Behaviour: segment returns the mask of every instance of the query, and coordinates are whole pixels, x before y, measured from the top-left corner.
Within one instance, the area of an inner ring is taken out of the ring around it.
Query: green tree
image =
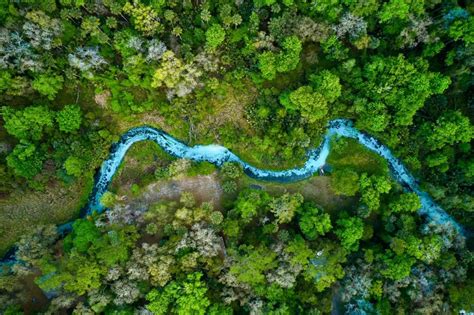
[[[72,244],[74,248],[80,253],[85,253],[94,242],[100,238],[100,232],[94,223],[94,222],[84,219],[79,219],[74,222],[73,227],[73,231],[70,235],[70,239],[72,240]]]
[[[329,214],[325,213],[319,209],[312,203],[305,202],[302,207],[298,208],[299,218],[299,226],[304,235],[309,239],[312,240],[316,239],[319,235],[324,235],[332,229],[332,226]]]
[[[67,133],[71,133],[77,131],[80,127],[82,120],[80,107],[77,105],[66,105],[62,110],[58,112],[56,116],[56,120],[58,123],[60,130]]]
[[[448,32],[449,36],[455,40],[462,40],[469,44],[474,44],[474,19],[472,15],[465,19],[458,19],[452,23],[449,27],[449,31]]]
[[[407,20],[409,16],[410,10],[410,5],[413,1],[401,0],[391,0],[383,4],[382,9],[379,15],[381,22],[385,22],[389,21],[393,19],[398,19]]]
[[[138,238],[138,234],[134,226],[130,226],[119,230],[111,230],[106,234],[102,235],[101,237],[94,241],[90,251],[94,253],[98,260],[107,266],[110,267],[117,264],[122,263],[127,261],[129,257],[129,250]]]
[[[294,70],[299,63],[302,46],[301,41],[295,36],[291,36],[286,38],[283,42],[282,49],[279,53],[275,53],[270,51],[266,51],[262,53],[257,56],[258,62],[258,66],[262,74],[262,77],[268,80],[273,80],[276,76],[277,72],[282,73]]]
[[[296,110],[300,112],[302,117],[306,118],[310,122],[314,122],[322,119],[326,117],[328,112],[327,103],[326,99],[320,93],[316,92],[309,86],[302,86],[288,95],[288,99],[284,98],[280,98],[280,102],[289,110]]]
[[[289,242],[284,251],[289,254],[290,254],[291,258],[290,259],[290,263],[294,266],[298,266],[306,267],[310,263],[310,259],[314,258],[315,254],[313,250],[309,246],[305,240],[299,235],[296,235],[294,239]]]
[[[421,133],[425,136],[428,145],[431,150],[435,150],[441,148],[446,145],[452,145],[456,143],[466,143],[474,138],[474,128],[471,124],[468,118],[458,111],[446,111],[437,119],[435,124],[430,124],[426,123],[421,129]]]
[[[45,291],[50,291],[62,287],[67,291],[82,295],[92,290],[97,289],[101,286],[101,279],[107,271],[106,267],[100,265],[95,261],[87,256],[80,255],[76,252],[73,252],[60,263],[59,272],[54,272],[50,274],[45,278],[37,278],[36,281],[40,288],[41,288]]]
[[[162,31],[163,27],[160,22],[157,12],[150,6],[145,5],[140,2],[140,0],[134,0],[133,3],[127,2],[123,8],[124,12],[132,16],[132,20],[136,29],[141,32],[146,36],[151,36]]]
[[[206,45],[209,49],[210,50],[215,50],[218,46],[222,44],[225,39],[225,31],[223,27],[218,24],[213,24],[206,32]]]
[[[274,214],[278,223],[289,223],[292,219],[295,213],[302,203],[303,201],[303,197],[300,193],[292,194],[287,193],[279,197],[273,199],[269,204],[270,211]]]
[[[64,170],[65,168],[67,174],[70,175],[74,176],[78,178],[82,175],[84,164],[82,160],[74,156],[69,156],[64,163]]]
[[[13,151],[6,158],[8,167],[12,168],[16,175],[24,177],[28,179],[32,178],[36,175],[42,170],[44,156],[37,150],[35,145],[27,142],[21,142],[20,144],[16,145]]]
[[[304,271],[304,279],[313,285],[317,292],[321,292],[330,287],[339,279],[344,278],[344,269],[342,265],[346,260],[347,251],[337,244],[329,240],[324,240],[324,242],[320,245],[316,254],[312,261],[312,263],[307,266]]]
[[[264,52],[258,56],[258,66],[262,74],[262,77],[268,80],[272,80],[276,77],[277,69],[276,70],[277,57],[274,52],[267,51],[265,52]]]
[[[412,63],[407,60],[401,54],[396,57],[386,57],[376,56],[366,63],[361,71],[352,71],[347,77],[347,82],[355,88],[354,103],[356,112],[361,115],[357,123],[360,128],[376,131],[380,131],[380,127],[373,129],[371,114],[375,109],[376,120],[383,119],[376,126],[407,126],[412,124],[413,117],[418,110],[424,106],[426,100],[432,95],[441,94],[450,84],[450,79],[438,73],[428,72],[428,62],[422,59],[415,59]],[[387,123],[386,118],[391,118]]]
[[[396,213],[405,212],[415,212],[421,208],[421,203],[419,198],[417,194],[415,193],[406,193],[399,195],[396,199],[389,204],[389,206],[390,210]]]
[[[356,251],[359,246],[359,240],[363,237],[364,231],[364,225],[362,219],[355,217],[347,218],[339,219],[336,223],[338,227],[335,231],[335,234],[340,238],[342,247],[350,251]]]
[[[154,314],[169,314],[171,309],[171,313],[175,313],[180,315],[191,314],[206,314],[206,310],[210,306],[210,302],[207,296],[208,289],[206,285],[201,279],[203,274],[199,272],[194,272],[196,273],[188,274],[185,280],[178,282],[174,281],[168,284],[163,290],[155,289],[151,290],[147,295],[146,298],[149,302],[146,307]]]
[[[456,313],[460,313],[461,310],[470,310],[474,308],[474,302],[472,298],[474,295],[474,279],[467,279],[467,280],[454,284],[450,285],[449,290],[448,288],[449,293],[449,297],[453,304],[454,305],[453,310]]]
[[[291,36],[286,38],[283,42],[283,52],[280,52],[277,59],[277,71],[281,73],[287,72],[296,69],[300,59],[300,54],[302,50],[302,45],[300,40],[295,36]]]
[[[410,275],[411,269],[414,263],[415,263],[415,259],[405,254],[399,255],[394,255],[392,251],[387,251],[385,255],[383,256],[382,260],[384,264],[384,268],[379,271],[385,277],[392,280],[400,280],[405,278]]]
[[[237,179],[243,176],[243,169],[241,165],[236,163],[235,163],[225,162],[220,169],[220,173],[224,179]]]
[[[380,195],[384,193],[388,193],[391,188],[391,184],[390,179],[385,176],[380,176],[376,175],[368,176],[367,173],[363,173],[360,177],[359,181],[361,193],[361,199],[368,207],[371,211],[377,210],[380,206]]]
[[[14,110],[8,107],[2,107],[2,115],[5,122],[4,126],[8,133],[21,140],[31,140],[36,141],[40,140],[46,130],[53,126],[53,113],[45,106],[29,106],[22,110]]]
[[[327,70],[324,70],[316,74],[312,74],[309,79],[312,83],[312,87],[319,93],[324,96],[325,99],[330,103],[331,103],[338,99],[341,95],[342,86],[341,86],[339,77]]]
[[[263,246],[256,247],[252,246],[246,246],[242,245],[239,249],[242,253],[232,252],[232,256],[235,260],[235,262],[230,268],[230,272],[241,282],[253,285],[265,284],[265,277],[264,272],[274,268],[278,265],[275,252]]]
[[[62,76],[58,75],[41,74],[32,81],[32,87],[41,94],[47,96],[48,100],[53,100],[57,94],[59,90],[61,90],[63,86],[63,80]]]
[[[111,192],[107,191],[102,195],[101,199],[100,197],[100,202],[104,207],[108,208],[112,208],[115,204],[117,200],[117,196]]]
[[[235,204],[235,208],[245,222],[249,222],[253,218],[260,212],[262,211],[264,206],[270,201],[270,197],[267,193],[263,191],[247,189],[240,192]]]
[[[350,196],[354,196],[359,190],[359,176],[356,172],[349,168],[343,168],[341,169],[336,169],[333,173],[331,177],[331,186],[337,194],[340,194]]]

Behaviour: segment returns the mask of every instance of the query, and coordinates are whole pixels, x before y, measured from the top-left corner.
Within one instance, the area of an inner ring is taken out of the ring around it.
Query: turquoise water
[[[261,180],[279,182],[294,182],[310,177],[325,165],[330,149],[330,139],[334,136],[353,138],[370,150],[378,154],[388,162],[393,178],[403,186],[406,191],[415,192],[420,198],[422,206],[419,210],[419,214],[425,216],[434,223],[452,227],[463,235],[463,228],[438,205],[432,199],[426,192],[422,191],[416,180],[399,160],[395,158],[389,149],[374,138],[357,130],[349,120],[337,119],[330,122],[324,138],[319,147],[308,152],[308,158],[303,167],[278,171],[261,169],[255,167],[242,160],[228,149],[219,145],[198,145],[190,147],[162,131],[154,128],[145,126],[132,129],[123,134],[119,142],[113,144],[108,159],[104,161],[96,176],[93,191],[88,204],[82,214],[87,215],[94,211],[101,212],[106,209],[100,204],[100,199],[107,190],[127,151],[134,143],[147,140],[153,141],[171,155],[180,158],[188,159],[199,162],[206,161],[220,166],[225,162],[235,162],[241,165],[248,176]],[[73,223],[69,222],[58,227],[58,231],[62,234],[68,233],[71,229]],[[1,265],[5,266],[8,262],[15,261],[13,249],[3,259]]]
[[[388,162],[393,178],[403,186],[407,191],[416,193],[420,198],[422,206],[418,212],[438,224],[446,224],[454,226],[458,231],[462,231],[461,226],[433,201],[430,196],[419,187],[416,180],[399,160],[395,158],[389,149],[374,138],[357,130],[349,120],[337,119],[330,122],[324,138],[319,147],[308,152],[308,158],[303,167],[278,171],[261,169],[255,167],[242,160],[228,149],[219,145],[198,145],[190,147],[162,131],[147,126],[134,128],[125,133],[119,142],[113,145],[110,156],[102,165],[96,179],[96,185],[85,213],[89,214],[94,210],[100,212],[104,210],[99,200],[107,190],[108,186],[121,163],[128,149],[136,142],[150,140],[156,143],[168,153],[175,157],[189,159],[197,162],[206,161],[220,166],[225,162],[233,162],[241,164],[245,173],[250,177],[265,181],[286,182],[293,182],[310,177],[325,165],[330,149],[330,139],[334,136],[353,138],[370,150],[378,154]]]

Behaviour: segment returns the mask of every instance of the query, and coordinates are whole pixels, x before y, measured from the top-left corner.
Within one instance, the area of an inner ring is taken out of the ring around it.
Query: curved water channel
[[[190,147],[162,131],[154,128],[145,126],[132,129],[123,134],[120,141],[112,146],[109,158],[104,161],[96,178],[94,189],[88,205],[85,210],[85,214],[91,214],[93,210],[100,212],[105,210],[99,201],[107,189],[129,148],[136,142],[147,140],[155,141],[164,151],[175,157],[189,159],[197,162],[206,161],[220,166],[225,162],[235,162],[241,165],[248,176],[260,180],[279,182],[294,182],[310,177],[325,165],[330,149],[330,139],[334,136],[340,136],[355,139],[367,148],[381,156],[387,161],[393,177],[409,192],[415,192],[420,198],[422,206],[419,210],[420,215],[426,216],[431,220],[439,224],[452,224],[458,231],[462,231],[462,227],[439,206],[435,203],[427,193],[421,190],[416,180],[399,160],[395,158],[389,149],[374,138],[357,130],[349,119],[337,119],[330,122],[323,140],[319,147],[308,152],[308,158],[303,167],[278,171],[261,169],[255,167],[242,160],[228,149],[219,145],[198,145]]]
[[[318,148],[308,151],[308,158],[303,167],[278,171],[261,169],[255,167],[242,160],[228,149],[219,145],[198,145],[190,147],[162,131],[148,126],[136,127],[123,134],[119,142],[112,145],[109,157],[103,163],[99,171],[96,175],[94,188],[88,203],[84,209],[82,215],[88,215],[94,211],[101,212],[105,210],[99,201],[107,190],[127,151],[134,143],[146,140],[154,141],[165,151],[174,157],[189,159],[197,162],[206,161],[220,166],[225,162],[233,162],[241,164],[245,173],[250,177],[261,180],[279,182],[294,182],[310,177],[325,165],[330,149],[330,139],[334,136],[353,138],[370,150],[378,154],[388,162],[393,178],[401,184],[406,191],[415,193],[420,197],[421,205],[419,213],[435,223],[452,225],[457,231],[463,234],[463,228],[437,204],[433,201],[429,195],[420,188],[416,180],[399,160],[395,158],[389,149],[374,138],[357,130],[349,119],[337,119],[330,122],[323,141]],[[71,229],[71,222],[58,227],[59,231],[63,233]],[[3,262],[14,259],[14,251],[2,260]]]

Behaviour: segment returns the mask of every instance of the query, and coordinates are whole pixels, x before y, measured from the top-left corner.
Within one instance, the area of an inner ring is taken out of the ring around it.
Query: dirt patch
[[[24,292],[23,293],[25,297],[25,302],[23,306],[23,311],[27,314],[36,314],[42,310],[46,310],[49,302],[43,291],[38,287],[34,281],[39,274],[34,274],[28,276],[23,279],[23,288]]]
[[[183,192],[191,192],[194,196],[198,204],[208,201],[212,203],[215,209],[220,209],[222,204],[222,196],[223,192],[218,178],[216,173],[209,175],[203,175],[188,177],[183,177],[178,179],[166,180],[153,183],[144,188],[142,195],[135,200],[139,204],[145,204],[147,205],[158,202],[162,200],[178,200]]]
[[[141,196],[136,198],[133,203],[137,205],[147,205],[164,200],[178,200],[183,192],[191,192],[194,196],[198,204],[207,201],[211,202],[215,209],[221,209],[237,196],[224,195],[219,178],[216,172],[210,175],[202,175],[155,182],[145,187]],[[324,176],[316,176],[300,182],[285,184],[264,182],[247,178],[242,187],[252,187],[255,189],[262,189],[272,194],[279,195],[286,192],[291,193],[300,193],[304,196],[305,200],[310,200],[315,202],[328,212],[350,209],[356,203],[354,198],[351,198],[337,195],[333,192],[330,186],[330,177]]]

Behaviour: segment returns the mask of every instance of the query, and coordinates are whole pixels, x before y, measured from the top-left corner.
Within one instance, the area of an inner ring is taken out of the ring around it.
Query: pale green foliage
[[[198,79],[202,76],[202,71],[191,63],[185,64],[181,59],[177,58],[172,50],[167,50],[162,54],[160,66],[158,67],[153,75],[151,86],[156,88],[164,86],[168,89],[167,93],[168,99],[175,95],[182,97],[192,92],[194,88],[198,86]]]
[[[219,211],[213,211],[210,215],[209,219],[212,224],[216,225],[220,225],[223,221],[224,217],[222,213]]]
[[[173,88],[179,83],[181,76],[182,71],[184,71],[184,65],[180,59],[176,58],[172,51],[168,50],[163,53],[161,66],[156,71],[153,77],[152,87],[159,87],[163,85],[169,88]]]
[[[156,34],[162,30],[162,26],[159,21],[157,12],[150,6],[147,6],[141,3],[140,0],[134,0],[132,5],[130,2],[126,3],[123,9],[126,13],[131,15],[135,28],[143,33],[144,35],[149,36]]]
[[[220,169],[220,174],[225,178],[232,179],[236,179],[240,178],[243,174],[243,169],[241,165],[236,163],[235,163],[225,162]]]
[[[17,244],[17,250],[15,254],[17,258],[23,261],[28,262],[32,262],[36,260],[41,258],[51,252],[52,246],[59,236],[56,227],[53,225],[47,225],[45,226],[40,226],[23,236]]]
[[[252,285],[265,284],[265,277],[264,272],[270,269],[275,268],[278,264],[276,260],[276,253],[263,246],[255,248],[252,246],[241,246],[240,249],[243,253],[239,255],[235,253],[234,258],[236,262],[231,266],[230,271],[239,281]]]
[[[104,207],[109,208],[113,207],[116,202],[117,198],[118,197],[114,194],[108,191],[104,193],[100,200],[100,202]]]
[[[275,216],[278,223],[287,223],[291,221],[297,209],[299,208],[303,201],[303,196],[298,193],[291,195],[287,193],[277,198],[275,198],[269,203],[270,210]]]

